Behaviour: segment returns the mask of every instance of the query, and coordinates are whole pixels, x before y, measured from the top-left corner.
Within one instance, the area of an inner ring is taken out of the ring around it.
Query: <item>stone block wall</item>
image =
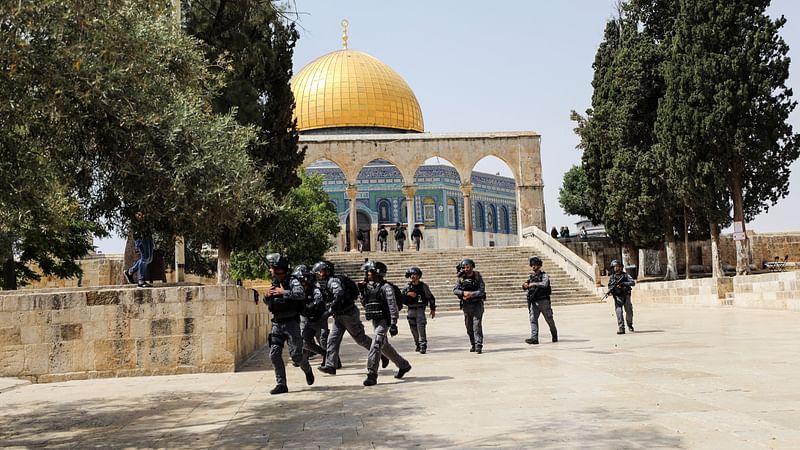
[[[0,376],[21,377],[36,382],[49,382],[88,378],[232,371],[250,354],[264,345],[269,328],[269,317],[265,307],[254,303],[252,290],[230,286],[184,286],[143,289],[132,288],[66,289],[52,289],[0,292]]]
[[[96,255],[84,258],[78,261],[83,271],[83,275],[79,278],[75,278],[63,279],[51,276],[43,276],[39,281],[33,282],[24,288],[29,289],[56,288],[67,288],[83,286],[106,286],[119,284],[119,279],[123,269],[123,262],[122,255]],[[36,267],[32,268],[38,272]]]
[[[792,271],[790,272],[780,272],[746,276],[738,276],[733,278],[734,306],[748,308],[775,309],[800,311],[800,271]]]
[[[635,303],[645,303],[649,304],[658,303],[705,306],[718,306],[724,304],[729,292],[733,292],[733,278],[725,277],[716,280],[709,278],[655,282],[639,283],[634,287],[631,300]],[[614,300],[609,296],[610,301]]]

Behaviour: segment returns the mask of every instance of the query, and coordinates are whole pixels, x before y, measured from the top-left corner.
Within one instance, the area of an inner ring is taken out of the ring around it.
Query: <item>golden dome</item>
[[[423,119],[419,104],[413,92],[404,80],[386,64],[368,54],[346,49],[324,55],[307,65],[291,79],[291,85],[295,100],[295,113],[298,131],[343,127],[375,127],[420,132],[424,131]]]

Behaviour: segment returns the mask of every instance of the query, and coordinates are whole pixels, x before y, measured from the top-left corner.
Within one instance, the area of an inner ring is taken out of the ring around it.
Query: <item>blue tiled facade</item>
[[[457,230],[464,230],[464,201],[458,173],[453,167],[441,165],[429,165],[418,168],[413,184],[417,187],[415,198],[415,223],[424,224],[426,229],[443,228]],[[516,185],[512,178],[477,172],[473,172],[471,179],[473,187],[472,195],[473,231],[512,235],[517,235]],[[358,178],[358,195],[359,211],[368,213],[373,223],[382,224],[407,223],[405,197],[402,191],[403,179],[396,167],[389,165],[371,165],[363,168]],[[345,191],[347,187],[344,175],[338,167],[318,167],[307,168],[308,173],[322,174],[324,178],[323,188],[328,194],[344,225],[349,207]]]

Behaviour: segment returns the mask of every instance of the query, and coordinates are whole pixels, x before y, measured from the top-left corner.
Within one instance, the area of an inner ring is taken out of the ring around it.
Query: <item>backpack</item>
[[[399,287],[393,283],[384,280],[385,283],[392,287],[393,290],[398,311],[402,310],[403,305],[405,302],[405,296]]]
[[[350,278],[345,275],[336,275],[335,277],[339,280],[345,292],[348,301],[355,301],[360,296],[360,291],[358,287],[354,281]]]

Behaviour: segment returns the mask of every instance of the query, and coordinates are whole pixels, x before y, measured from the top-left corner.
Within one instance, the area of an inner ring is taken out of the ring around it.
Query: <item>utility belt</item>
[[[419,304],[407,305],[408,310],[409,309],[424,309],[426,305],[425,303],[417,303]]]
[[[295,315],[290,316],[286,316],[280,315],[282,316],[277,316],[273,315],[271,319],[272,322],[280,324],[289,322],[293,321],[299,323],[300,320],[299,315],[295,314]]]

